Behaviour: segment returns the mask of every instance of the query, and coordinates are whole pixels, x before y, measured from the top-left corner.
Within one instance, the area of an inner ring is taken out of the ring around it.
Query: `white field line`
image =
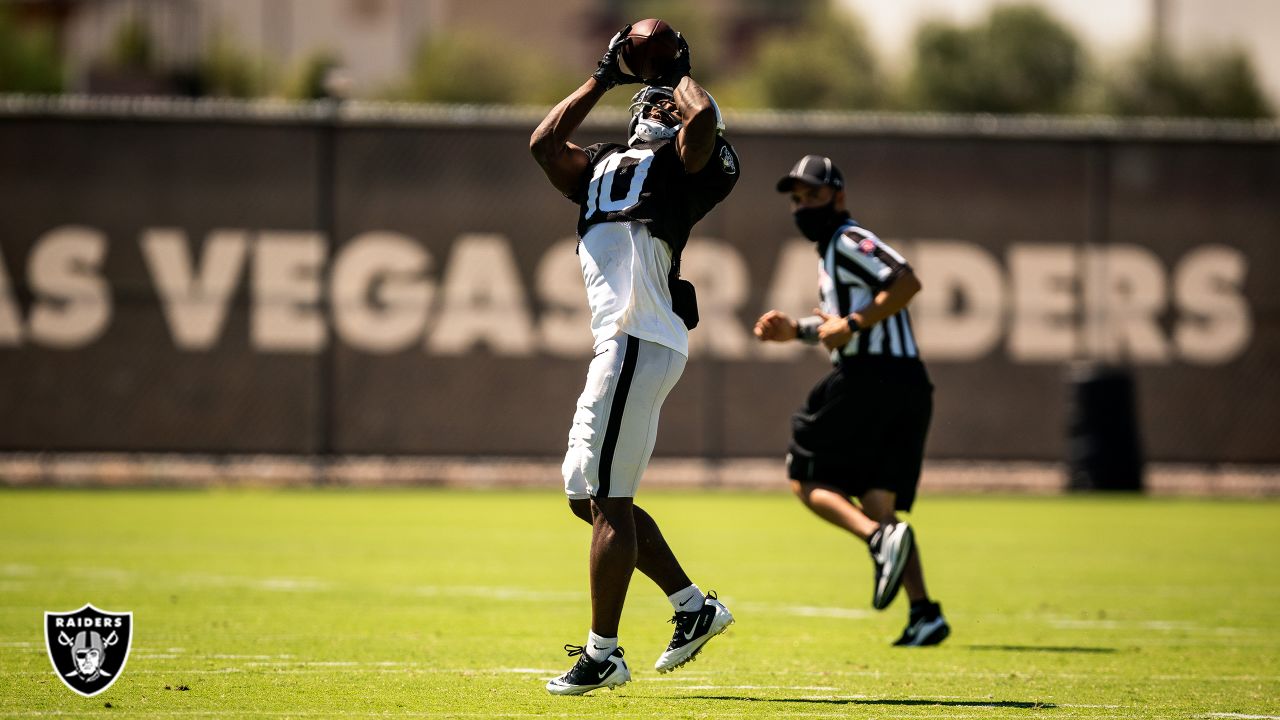
[[[1280,716],[1274,715],[1257,715],[1234,713],[1210,713],[1200,717],[1211,718],[1219,718],[1237,720],[1280,720]]]
[[[1254,628],[1205,625],[1183,620],[1136,620],[1092,619],[1030,613],[1016,615],[1020,619],[1043,623],[1055,629],[1215,634],[1228,637],[1251,636],[1269,632],[1272,628]],[[426,597],[462,597],[501,601],[547,603],[586,602],[588,596],[585,591],[552,591],[513,586],[455,585],[425,585],[397,590]],[[275,592],[317,592],[348,589],[343,585],[322,578],[302,577],[251,577],[201,573],[187,573],[171,578],[176,582],[219,587],[236,587]],[[862,608],[739,601],[728,595],[721,597],[729,606],[749,613],[774,614],[802,617],[860,620],[876,617],[878,613]],[[70,573],[99,580],[140,581],[145,577],[133,571],[109,567],[93,566],[69,568]],[[38,568],[28,565],[0,565],[0,575],[30,575],[38,572]],[[986,619],[1008,621],[1008,615],[974,615],[963,619],[974,621]]]
[[[543,591],[517,587],[428,585],[430,586],[419,586],[413,589],[414,594],[432,597],[468,597],[492,600],[557,603],[585,601],[588,593],[580,591]]]
[[[252,577],[225,575],[206,573],[185,573],[171,578],[176,583],[187,585],[222,587],[234,587],[279,592],[316,592],[334,589],[337,585],[330,581],[317,578],[280,576]],[[142,581],[145,576],[137,572],[123,569],[98,566],[91,567],[74,567],[67,570],[71,574],[100,581],[108,581],[124,583]]]
[[[1049,619],[1047,624],[1058,629],[1109,630],[1134,630],[1164,632],[1205,633],[1224,635],[1237,635],[1254,634],[1247,629],[1221,626],[1208,626],[1186,621],[1129,621],[1105,620]]]

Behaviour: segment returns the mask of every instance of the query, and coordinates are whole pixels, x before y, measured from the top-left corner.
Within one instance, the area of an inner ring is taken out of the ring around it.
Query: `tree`
[[[1271,116],[1271,110],[1259,85],[1248,57],[1240,50],[1229,50],[1207,55],[1190,62],[1182,62],[1166,52],[1150,52],[1136,56],[1114,74],[1106,85],[1104,109],[1112,114],[1130,116],[1188,116],[1214,118],[1262,118]]]
[[[318,100],[332,96],[326,82],[330,73],[342,65],[336,55],[326,50],[322,50],[313,53],[305,58],[301,66],[287,84],[285,90],[285,97],[307,100]]]
[[[908,85],[911,104],[920,109],[954,112],[1031,113],[1065,112],[1073,107],[1084,74],[1086,59],[1082,47],[1069,29],[1038,7],[1027,5],[1007,5],[994,8],[985,23],[966,28],[939,21],[926,22],[916,34],[913,66]]]
[[[732,96],[738,103],[784,109],[875,109],[883,106],[886,95],[873,53],[861,23],[856,19],[824,7],[809,18],[796,30],[771,37],[762,44],[753,62],[749,64]]]
[[[144,72],[151,71],[154,57],[154,42],[148,26],[137,17],[132,17],[118,27],[112,42],[111,61],[114,66],[120,69]]]
[[[60,93],[63,86],[63,74],[52,32],[47,28],[19,28],[12,18],[8,8],[0,5],[0,92],[41,93]]]
[[[407,91],[408,99],[417,101],[451,103],[510,103],[516,101],[521,91],[520,67],[525,60],[516,55],[505,43],[494,42],[472,35],[457,35],[432,37],[422,44],[413,61]]]
[[[269,83],[267,70],[261,61],[253,58],[234,43],[228,35],[220,33],[213,36],[207,45],[207,49],[199,64],[199,74],[202,93],[208,95],[243,98],[255,97],[263,94]]]

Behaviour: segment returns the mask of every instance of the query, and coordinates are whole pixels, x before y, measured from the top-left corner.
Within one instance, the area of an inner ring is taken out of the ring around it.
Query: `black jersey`
[[[632,148],[615,143],[601,143],[585,147],[590,162],[576,191],[568,197],[581,206],[577,232],[581,238],[595,224],[607,222],[636,222],[645,224],[652,235],[667,242],[674,253],[682,250],[694,225],[729,194],[739,177],[739,161],[731,145],[718,135],[711,157],[698,173],[686,173],[673,140],[654,148]]]

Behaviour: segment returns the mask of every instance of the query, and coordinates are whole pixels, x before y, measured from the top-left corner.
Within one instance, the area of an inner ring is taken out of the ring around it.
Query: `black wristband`
[[[853,313],[846,316],[846,320],[852,332],[856,333],[864,330]]]
[[[795,321],[796,335],[797,339],[803,342],[812,344],[818,342],[818,329],[822,323],[822,319],[818,316],[809,316]]]

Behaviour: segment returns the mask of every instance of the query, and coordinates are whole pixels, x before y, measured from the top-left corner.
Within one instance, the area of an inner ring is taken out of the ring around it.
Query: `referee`
[[[760,341],[821,343],[830,353],[833,370],[812,389],[803,407],[792,418],[792,437],[787,458],[788,473],[794,493],[816,515],[867,542],[874,565],[873,608],[886,609],[903,584],[911,604],[908,625],[895,645],[919,646],[940,644],[950,632],[939,605],[928,598],[913,529],[895,516],[897,511],[910,511],[915,498],[932,407],[932,385],[920,356],[906,305],[922,287],[905,259],[871,232],[857,224],[846,210],[843,175],[828,157],[807,154],[777,184],[777,191],[789,195],[794,222],[818,252],[821,305],[812,316],[795,319],[778,310],[769,310],[757,321],[753,332]]]

